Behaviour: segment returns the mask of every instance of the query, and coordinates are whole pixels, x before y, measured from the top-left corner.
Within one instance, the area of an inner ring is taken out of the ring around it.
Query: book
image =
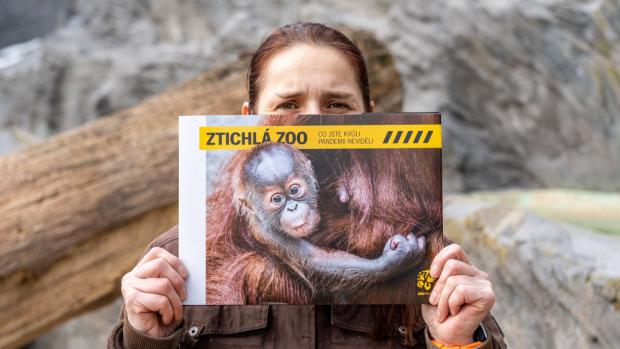
[[[441,123],[440,113],[402,113],[386,114],[370,113],[350,115],[212,115],[179,117],[179,257],[190,272],[186,282],[188,293],[185,305],[271,304],[401,304],[427,303],[435,281],[430,275],[429,268],[435,248],[443,246],[442,226]]]

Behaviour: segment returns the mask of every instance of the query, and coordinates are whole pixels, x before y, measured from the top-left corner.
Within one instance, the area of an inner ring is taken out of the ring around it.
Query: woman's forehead
[[[344,54],[333,48],[304,45],[296,45],[279,52],[271,58],[263,72],[262,81],[262,90],[284,96],[307,93],[314,90],[336,94],[348,94],[361,95],[356,73]]]

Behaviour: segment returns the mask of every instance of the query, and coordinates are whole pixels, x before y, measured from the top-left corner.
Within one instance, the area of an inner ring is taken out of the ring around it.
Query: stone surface
[[[480,192],[470,193],[468,197],[494,204],[501,204],[523,209],[537,214],[544,217],[581,226],[599,232],[620,236],[620,193],[613,193],[557,189],[540,189],[536,190],[513,190]]]
[[[48,0],[44,1],[36,0],[22,0],[18,1],[6,0],[0,0],[0,48],[10,45],[30,40],[34,38],[42,37],[65,25],[67,17],[71,14],[70,0]]]
[[[392,27],[411,35],[386,35],[400,65],[406,92],[405,109],[438,109],[445,112],[445,167],[447,188],[464,191],[512,187],[563,187],[617,190],[620,184],[620,136],[619,100],[620,86],[620,39],[620,7],[617,1],[480,1],[404,2],[402,10],[390,12],[393,17]]]
[[[581,0],[471,1],[343,1],[283,2],[275,0],[257,3],[244,0],[191,2],[154,0],[131,2],[121,0],[91,1],[82,0],[73,3],[67,24],[21,54],[16,62],[0,69],[0,153],[135,103],[205,69],[237,59],[240,55],[251,51],[272,27],[301,19],[321,21],[335,26],[370,30],[386,43],[394,55],[405,87],[405,111],[439,110],[444,113],[446,190],[463,191],[512,187],[565,187],[601,190],[620,190],[620,6],[617,1]]]
[[[518,209],[484,203],[462,196],[447,198],[444,212],[444,233],[463,246],[475,265],[491,275],[496,295],[496,304],[493,311],[507,337],[507,342],[510,348],[616,348],[620,339],[620,261],[620,237],[593,233],[585,229],[542,218]]]
[[[24,347],[23,349],[71,349],[94,348],[105,348],[112,328],[118,322],[122,301],[120,297],[113,302],[96,310],[95,310],[66,322],[63,326],[51,331],[34,342]]]

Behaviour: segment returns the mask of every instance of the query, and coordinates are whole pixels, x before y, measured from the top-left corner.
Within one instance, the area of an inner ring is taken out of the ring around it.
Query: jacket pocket
[[[188,347],[203,348],[235,348],[246,349],[263,348],[265,335],[268,327],[268,306],[203,306],[186,311],[186,320],[190,320],[184,330],[183,341]]]

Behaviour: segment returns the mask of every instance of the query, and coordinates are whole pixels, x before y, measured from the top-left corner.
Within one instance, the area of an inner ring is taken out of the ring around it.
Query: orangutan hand
[[[399,234],[396,235],[389,239],[385,245],[382,257],[386,260],[388,265],[402,264],[404,261],[408,261],[411,267],[416,266],[412,262],[416,261],[419,262],[423,261],[426,248],[426,239],[424,236],[416,237],[412,232],[405,237]]]
[[[171,334],[183,318],[182,300],[188,295],[185,286],[185,279],[188,275],[188,271],[177,257],[162,248],[156,247],[150,250],[131,271],[123,276],[121,290],[125,305],[125,310],[129,324],[138,331],[157,337],[163,337]]]
[[[438,279],[430,297],[430,305],[422,305],[422,311],[423,317],[432,338],[448,345],[465,345],[473,342],[473,334],[482,321],[489,313],[494,303],[495,297],[488,274],[469,264],[468,258],[461,246],[452,244],[443,248],[435,257],[432,262],[430,272],[431,276]]]

